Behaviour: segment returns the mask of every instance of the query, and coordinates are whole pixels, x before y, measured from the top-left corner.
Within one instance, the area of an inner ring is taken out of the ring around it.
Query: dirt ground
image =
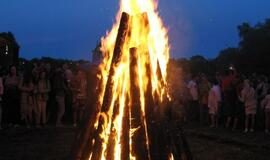
[[[189,143],[194,159],[203,160],[270,160],[270,135],[266,135],[263,133],[253,133],[245,134],[240,131],[233,132],[222,129],[210,129],[206,127],[202,128],[189,127],[185,127],[186,137]],[[58,160],[67,159],[73,142],[76,131],[76,129],[72,127],[57,128],[53,127],[46,127],[41,129],[11,128],[3,130],[0,130],[0,160]]]

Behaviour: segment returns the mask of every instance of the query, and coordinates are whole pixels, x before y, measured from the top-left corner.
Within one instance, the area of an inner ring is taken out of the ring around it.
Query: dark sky
[[[35,57],[48,56],[56,58],[81,59],[90,59],[90,54],[100,37],[104,35],[111,27],[114,21],[114,18],[118,8],[118,0],[0,0],[0,32],[10,31],[14,33],[21,47],[20,53],[22,57],[29,59]],[[200,54],[210,58],[215,57],[221,49],[231,46],[237,46],[238,40],[237,26],[243,22],[249,22],[253,24],[264,21],[266,18],[270,18],[270,0],[159,0],[159,12],[169,30],[171,49],[171,55],[176,58],[179,57],[189,57],[196,54]]]

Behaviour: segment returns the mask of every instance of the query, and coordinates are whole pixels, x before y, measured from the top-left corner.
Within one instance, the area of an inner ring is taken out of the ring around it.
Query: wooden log
[[[116,137],[117,135],[116,130],[114,125],[115,124],[111,123],[110,129],[110,133],[107,147],[106,156],[106,160],[114,160],[114,148],[116,144]],[[113,121],[114,123],[114,121],[119,113],[119,109],[120,105],[119,102],[119,98],[117,98],[116,103],[115,101],[114,107],[112,119],[112,123]]]
[[[129,21],[130,17],[127,13],[123,12],[121,18],[120,25],[118,30],[118,34],[116,40],[115,46],[110,68],[109,75],[105,89],[105,91],[103,101],[101,108],[101,113],[105,113],[106,114],[110,108],[109,108],[112,101],[113,91],[113,76],[115,73],[115,69],[117,66],[123,53],[123,46],[126,41],[129,27]],[[92,159],[95,160],[99,160],[101,157],[102,144],[102,140],[99,135],[99,133],[101,133],[103,129],[104,122],[101,117],[99,121],[94,147],[92,152],[93,154]]]
[[[129,144],[130,137],[129,133],[130,129],[130,110],[129,97],[130,96],[126,95],[127,98],[125,104],[124,113],[122,121],[122,127],[123,129],[121,135],[121,160],[130,160],[130,142]]]
[[[148,154],[146,140],[145,130],[144,121],[143,123],[144,118],[142,115],[140,99],[140,92],[138,76],[138,56],[137,49],[135,48],[131,48],[130,51],[130,84],[131,104],[131,129],[135,129],[135,130],[131,138],[132,142],[132,146],[131,150],[132,154],[137,158],[135,159],[147,160],[148,158]]]

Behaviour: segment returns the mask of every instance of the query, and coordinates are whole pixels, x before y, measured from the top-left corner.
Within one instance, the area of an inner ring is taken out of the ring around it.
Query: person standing
[[[257,100],[258,104],[257,107],[256,122],[256,126],[261,129],[264,128],[264,124],[263,121],[265,117],[263,116],[265,116],[264,112],[260,106],[261,103],[264,98],[267,94],[268,89],[269,87],[267,81],[268,81],[266,77],[264,76],[262,76],[258,78],[258,83],[255,90]]]
[[[218,119],[217,114],[218,116],[219,105],[221,101],[221,90],[218,84],[218,82],[216,79],[213,83],[213,85],[210,91],[209,90],[208,104],[209,110],[209,114],[211,119],[211,123],[210,127],[212,128],[213,127],[218,127]]]
[[[203,125],[207,124],[208,122],[208,106],[207,108],[208,100],[208,94],[211,87],[211,86],[206,76],[204,75],[202,75],[201,78],[201,82],[199,84],[199,96],[200,112],[200,124]]]
[[[6,77],[5,84],[5,97],[4,95],[5,101],[5,109],[7,118],[7,122],[12,126],[13,124],[16,128],[20,122],[20,101],[19,103],[20,96],[19,89],[18,89],[20,81],[20,77],[17,74],[17,70],[15,66],[14,65],[10,67],[10,68],[8,76]]]
[[[241,95],[240,99],[243,103],[244,101],[245,109],[245,116],[246,114],[245,123],[245,128],[244,132],[248,132],[250,128],[250,132],[253,132],[254,130],[255,120],[256,110],[257,100],[256,102],[255,91],[253,87],[252,87],[249,80],[247,78],[244,82],[244,87],[242,91],[241,90]],[[251,120],[251,124],[250,122]],[[250,127],[249,126],[250,124]]]
[[[196,80],[196,76],[193,75],[192,79],[188,82],[187,87],[189,90],[189,94],[191,95],[191,99],[189,101],[189,116],[191,117],[189,117],[191,121],[196,121],[198,118],[199,112],[198,99],[199,101],[198,96],[198,88]]]
[[[37,118],[38,116],[37,123],[39,125],[41,124],[44,125],[46,124],[46,112],[47,102],[49,98],[49,93],[51,89],[50,81],[47,78],[46,71],[42,70],[40,73],[39,79],[37,85],[37,93],[38,113]]]
[[[264,99],[262,100],[261,105],[262,110],[264,110],[265,116],[265,133],[269,133],[270,127],[270,90],[268,90],[268,92]]]
[[[32,121],[32,117],[33,103],[34,99],[33,98],[33,94],[34,86],[32,80],[32,75],[27,72],[25,72],[23,77],[19,85],[19,89],[21,92],[20,105],[21,103],[21,120],[25,122],[26,127],[29,128]]]
[[[75,77],[73,78],[72,83],[73,100],[73,126],[76,127],[78,122],[80,122],[83,116],[83,112],[85,109],[87,94],[87,82],[85,73],[81,70],[79,69]]]
[[[235,108],[237,105],[236,103],[238,98],[235,84],[235,80],[236,74],[234,70],[231,69],[226,72],[226,76],[224,78],[222,82],[222,88],[224,100],[224,114],[226,121],[225,125],[227,129],[228,128],[231,126],[231,122],[233,121],[235,116],[234,117],[234,112]]]
[[[2,98],[4,91],[3,80],[0,74],[0,129],[2,129]]]
[[[60,67],[56,69],[56,71],[53,82],[53,88],[57,105],[57,116],[56,125],[57,127],[61,127],[63,125],[62,123],[62,119],[65,113],[65,93],[67,89],[66,80],[65,82],[64,74],[61,68]]]

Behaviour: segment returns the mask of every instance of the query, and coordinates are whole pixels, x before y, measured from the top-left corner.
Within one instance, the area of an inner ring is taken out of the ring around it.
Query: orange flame
[[[116,22],[113,26],[111,30],[106,36],[102,38],[102,45],[101,49],[103,53],[104,58],[102,63],[99,67],[102,73],[101,74],[100,79],[102,83],[102,91],[99,97],[100,105],[103,101],[103,97],[105,92],[105,86],[107,82],[112,59],[119,25],[122,12],[126,12],[132,17],[129,28],[131,28],[127,43],[124,44],[123,49],[123,53],[113,75],[113,93],[112,102],[107,113],[101,113],[98,115],[102,116],[105,122],[102,132],[99,136],[102,140],[102,160],[106,160],[106,156],[108,148],[109,138],[113,129],[115,135],[114,138],[115,142],[113,155],[115,160],[121,159],[121,143],[120,138],[122,130],[122,121],[125,107],[129,107],[126,102],[130,95],[130,79],[129,74],[130,70],[129,65],[129,51],[131,47],[136,47],[139,54],[137,58],[138,60],[137,68],[138,80],[134,82],[136,86],[138,86],[140,90],[140,103],[142,116],[145,117],[145,97],[144,97],[147,87],[148,78],[151,78],[153,97],[157,97],[161,102],[166,93],[166,86],[167,66],[169,58],[169,47],[167,30],[163,25],[163,23],[157,11],[158,1],[150,0],[120,0],[120,8],[116,18]],[[117,103],[119,106],[119,111],[116,117],[113,118],[113,108]],[[130,140],[130,159],[136,159],[136,155],[131,155],[132,147],[132,140]],[[145,64],[150,64],[151,76],[147,76],[147,69]],[[140,15],[143,13],[148,16],[148,23]],[[130,130],[130,137],[132,136],[132,132],[136,132],[137,127]],[[147,126],[145,118],[141,127],[145,127]],[[148,139],[147,129],[145,129],[146,138]],[[159,70],[161,78],[157,73]]]

